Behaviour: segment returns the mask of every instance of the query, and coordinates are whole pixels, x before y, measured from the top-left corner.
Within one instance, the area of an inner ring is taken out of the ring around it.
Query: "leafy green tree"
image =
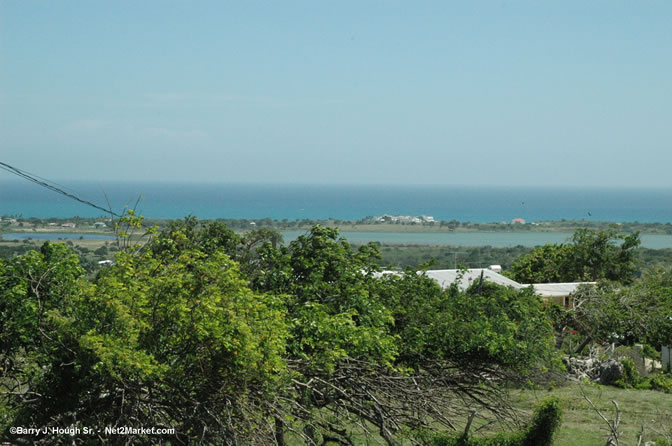
[[[289,429],[309,443],[353,442],[352,429],[375,433],[391,446],[409,427],[449,425],[456,397],[501,413],[507,407],[498,384],[532,370],[547,355],[549,326],[536,295],[484,283],[461,292],[456,286],[445,291],[425,276],[410,270],[400,275],[379,273],[377,245],[353,247],[333,229],[317,226],[285,247],[275,232],[262,229],[240,236],[218,222],[201,225],[192,217],[173,223],[146,244],[135,244],[129,234],[143,229],[141,219],[130,213],[117,224],[120,242],[114,265],[99,272],[95,280],[87,280],[76,256],[63,244],[45,244],[40,251],[0,262],[0,384],[1,431],[6,438],[8,426],[19,424],[65,426],[146,425],[176,428],[173,443],[282,444]],[[142,443],[158,439],[139,436],[122,440]]]
[[[672,270],[659,268],[648,272],[629,286],[616,286],[612,284],[603,284],[598,288],[581,289],[575,297],[576,305],[569,313],[574,319],[576,325],[592,341],[607,341],[630,345],[636,342],[644,343],[654,346],[657,350],[662,345],[672,345]]]
[[[572,254],[570,266],[570,277],[574,277],[580,280],[596,281],[602,279],[624,283],[632,283],[638,271],[636,260],[636,249],[640,244],[639,233],[628,235],[618,233],[614,230],[596,231],[585,229],[578,229],[572,237]]]
[[[628,235],[618,233],[614,230],[596,231],[588,229],[579,229],[574,234],[569,244],[558,245],[548,244],[537,248],[514,263],[507,273],[510,277],[519,282],[524,283],[572,282],[583,281],[594,281],[605,279],[622,283],[631,283],[638,273],[636,248],[640,245],[639,233]]]
[[[552,349],[552,326],[541,299],[529,288],[517,290],[488,282],[477,281],[465,291],[461,291],[456,284],[442,291],[436,282],[421,274],[408,271],[402,276],[389,275],[384,279],[390,292],[387,303],[394,309],[394,331],[403,341],[400,345],[399,363],[418,369],[426,368],[425,363],[429,361],[446,361],[459,364],[465,369],[471,368],[489,367],[523,375],[530,373],[543,362],[548,359]]]
[[[76,384],[79,372],[72,360],[79,348],[66,320],[75,312],[73,303],[88,286],[82,279],[83,271],[79,264],[79,259],[63,244],[45,243],[39,252],[32,251],[20,257],[15,257],[0,266],[0,374],[0,406],[5,408],[5,416],[0,421],[0,427],[3,431],[13,425],[42,425],[61,410],[73,411],[79,403],[79,390]]]
[[[287,353],[290,368],[294,373],[294,393],[292,402],[285,405],[287,427],[295,424],[294,430],[300,429],[308,442],[324,441],[329,438],[347,441],[347,418],[352,417],[371,422],[375,425],[380,424],[372,404],[372,397],[362,389],[378,380],[381,371],[390,367],[396,355],[397,339],[388,332],[393,318],[376,293],[374,273],[377,269],[378,250],[370,244],[355,250],[343,239],[338,237],[338,230],[315,225],[308,234],[300,236],[287,247],[274,247],[268,242],[259,250],[259,268],[264,272],[255,276],[254,283],[266,291],[286,295],[288,313],[291,317]]]
[[[296,401],[289,419],[301,425],[308,442],[328,438],[348,443],[347,426],[357,422],[377,426],[378,434],[389,444],[394,444],[401,427],[436,422],[437,410],[444,415],[453,414],[455,395],[495,410],[506,410],[497,382],[532,370],[548,356],[552,339],[550,322],[541,309],[541,300],[530,291],[521,292],[487,284],[464,293],[455,287],[443,292],[436,282],[411,270],[401,275],[379,273],[376,265],[379,254],[375,244],[355,248],[338,236],[338,230],[315,226],[310,232],[285,247],[264,252],[266,277],[274,292],[288,295],[288,313],[293,316],[288,348],[289,367],[298,374],[294,377]]]
[[[168,438],[179,445],[200,441],[233,444],[243,439],[261,444],[271,442],[274,436],[266,421],[277,391],[282,385],[285,374],[284,350],[287,331],[283,301],[275,297],[256,293],[248,289],[235,263],[219,250],[209,254],[197,249],[184,249],[171,262],[149,250],[139,255],[122,252],[117,255],[115,265],[102,271],[93,284],[85,281],[76,256],[61,244],[45,244],[40,253],[33,252],[3,264],[0,271],[0,356],[3,365],[1,382],[9,389],[0,393],[0,405],[8,414],[1,420],[5,438],[9,426],[91,426],[138,425],[176,428],[176,435]],[[158,437],[124,437],[118,441],[149,442]],[[50,438],[40,438],[37,442],[48,443]]]
[[[572,263],[573,248],[569,245],[546,244],[519,258],[506,273],[508,275],[515,280],[522,283],[547,283],[568,282],[573,281],[573,276],[570,272],[570,267]]]

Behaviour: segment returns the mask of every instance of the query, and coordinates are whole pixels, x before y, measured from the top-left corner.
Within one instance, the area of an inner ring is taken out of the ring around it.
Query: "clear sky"
[[[672,2],[668,1],[352,1],[14,1],[0,0],[0,160],[50,179],[327,183],[384,183],[409,184],[672,187]]]

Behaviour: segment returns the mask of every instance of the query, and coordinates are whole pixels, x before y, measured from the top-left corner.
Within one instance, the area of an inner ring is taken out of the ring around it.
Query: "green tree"
[[[260,230],[240,236],[219,223],[200,224],[192,217],[171,224],[147,244],[133,244],[129,229],[141,230],[140,219],[131,213],[117,224],[123,238],[113,266],[100,271],[95,279],[87,280],[76,256],[63,244],[45,244],[40,251],[0,262],[0,384],[1,431],[6,438],[8,426],[22,425],[91,426],[134,424],[174,427],[178,433],[169,439],[176,443],[284,443],[284,433],[290,430],[310,443],[351,442],[353,429],[372,430],[391,445],[407,430],[419,426],[449,425],[456,397],[502,414],[506,409],[500,384],[530,371],[547,355],[549,325],[538,298],[528,290],[521,292],[484,283],[462,292],[455,286],[445,291],[424,275],[410,270],[403,274],[383,274],[378,270],[379,250],[374,244],[354,248],[333,229],[317,226],[285,247],[275,232]],[[133,437],[122,441],[147,442],[157,438]]]
[[[546,244],[519,258],[506,273],[510,277],[518,282],[530,284],[537,283],[569,282],[574,280],[572,274],[569,270],[572,263],[573,248],[569,245]]]
[[[173,442],[185,444],[200,441],[233,444],[243,439],[262,444],[272,441],[273,433],[268,427],[267,417],[273,412],[272,403],[285,375],[284,349],[287,332],[283,302],[276,297],[255,293],[248,289],[236,263],[219,250],[209,254],[197,249],[184,249],[171,262],[149,250],[137,256],[124,251],[117,255],[115,265],[102,271],[93,284],[85,280],[76,256],[62,244],[45,244],[40,253],[32,252],[1,265],[0,328],[0,357],[2,361],[2,381],[10,390],[0,393],[0,404],[8,415],[1,420],[5,438],[9,426],[68,426],[138,425],[176,428],[176,435],[168,437]],[[149,442],[157,439],[139,436],[118,441]]]
[[[640,243],[639,234],[635,233],[630,235],[620,234],[614,230],[596,231],[588,229],[579,229],[574,234],[569,244],[558,245],[548,244],[538,248],[518,259],[507,273],[511,278],[522,283],[576,282],[581,281],[594,281],[605,279],[622,283],[632,283],[638,272],[636,250]]]
[[[524,376],[534,371],[540,364],[549,359],[552,348],[553,332],[550,318],[546,315],[544,303],[530,288],[516,290],[488,282],[477,281],[464,292],[455,284],[442,291],[436,282],[423,275],[409,270],[401,276],[389,275],[384,278],[388,292],[388,303],[392,309],[395,321],[393,332],[402,339],[398,363],[419,370],[426,369],[429,362],[444,361],[453,365],[458,363],[463,370],[486,368],[505,372],[511,376]]]
[[[628,345],[638,342],[651,345],[658,349],[663,345],[672,345],[672,271],[660,268],[648,272],[629,286],[616,285],[612,283],[603,283],[598,287],[583,287],[575,295],[575,306],[568,311],[569,323],[580,330],[586,337],[586,344],[591,341],[598,342],[608,341]]]
[[[438,422],[437,412],[447,416],[455,414],[454,397],[459,397],[501,412],[507,410],[498,384],[532,370],[548,356],[552,339],[550,322],[541,309],[542,301],[529,290],[521,292],[487,284],[466,292],[453,288],[443,292],[435,281],[410,270],[403,274],[380,274],[376,265],[379,254],[375,244],[355,249],[333,229],[315,226],[308,234],[301,236],[286,248],[269,249],[263,254],[266,282],[274,292],[288,295],[288,313],[293,316],[287,353],[290,367],[295,373],[295,404],[288,407],[294,427],[305,434],[308,442],[328,438],[348,443],[348,427],[354,422],[376,426],[378,434],[389,444],[394,444],[402,428]]]
[[[255,283],[267,291],[286,295],[288,312],[291,316],[291,330],[287,348],[290,369],[295,373],[293,399],[285,408],[290,417],[285,422],[299,426],[308,443],[331,438],[347,441],[348,418],[352,417],[381,425],[370,392],[375,392],[382,371],[389,369],[396,355],[397,339],[388,332],[393,318],[376,293],[374,272],[378,270],[376,260],[379,256],[376,248],[372,245],[363,246],[355,250],[343,239],[338,237],[338,230],[315,225],[308,234],[300,236],[287,247],[274,248],[267,242],[259,252],[259,266],[264,272],[256,278]],[[387,431],[383,430],[382,436],[389,436]],[[371,385],[368,391],[362,390]]]

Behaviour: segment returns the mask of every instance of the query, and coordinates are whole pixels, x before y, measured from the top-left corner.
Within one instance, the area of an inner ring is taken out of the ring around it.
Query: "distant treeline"
[[[382,268],[404,269],[410,267],[419,269],[426,267],[433,269],[450,269],[462,266],[473,268],[487,267],[491,265],[500,265],[505,270],[509,269],[514,262],[522,256],[530,253],[535,248],[520,246],[501,248],[496,248],[488,246],[478,247],[447,246],[408,244],[386,244],[377,243],[382,257],[378,262]],[[83,246],[78,246],[77,240],[66,242],[80,257],[80,261],[85,270],[92,271],[98,268],[97,261],[110,259],[116,249],[114,243],[106,242],[99,249],[91,250]],[[659,266],[667,266],[672,265],[672,249],[659,249],[637,248],[636,254],[640,267],[643,271],[649,270]],[[24,241],[20,242],[0,243],[0,258],[8,259],[18,255],[22,255],[42,244],[40,241]],[[352,246],[359,246],[354,242]]]
[[[214,221],[220,222],[235,230],[248,231],[260,228],[280,230],[308,230],[316,224],[328,227],[337,227],[343,230],[368,230],[393,231],[397,228],[402,231],[478,232],[572,232],[581,228],[596,230],[614,229],[621,233],[672,234],[672,223],[656,223],[626,222],[622,223],[576,220],[543,221],[523,223],[494,222],[488,223],[461,222],[456,220],[448,220],[418,223],[404,222],[380,222],[370,215],[359,220],[321,219],[273,219],[269,218],[251,219],[228,219],[202,220],[203,223]],[[14,230],[23,227],[27,223],[29,227],[42,227],[51,224],[59,225],[68,222],[74,222],[78,227],[92,226],[97,222],[106,222],[111,229],[113,222],[108,216],[89,218],[75,216],[70,218],[25,218],[20,215],[9,216],[5,215],[0,223],[0,231]],[[171,219],[151,219],[147,218],[144,224],[163,228],[170,224]]]
[[[488,246],[478,247],[446,246],[436,246],[411,244],[405,245],[379,244],[382,258],[379,262],[380,266],[401,269],[408,267],[419,268],[426,266],[432,269],[450,269],[462,266],[473,268],[487,267],[491,265],[499,265],[506,270],[520,257],[531,252],[536,248],[520,246],[501,248],[496,248]],[[667,266],[672,265],[672,249],[659,249],[637,248],[635,251],[640,267],[644,271],[660,266]]]

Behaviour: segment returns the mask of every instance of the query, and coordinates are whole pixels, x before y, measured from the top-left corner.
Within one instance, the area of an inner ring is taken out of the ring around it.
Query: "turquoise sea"
[[[672,223],[672,189],[611,189],[503,187],[412,186],[262,184],[208,184],[81,182],[59,181],[70,192],[106,208],[107,197],[113,210],[119,212],[127,205],[132,207],[138,197],[142,197],[137,209],[148,218],[181,218],[190,214],[203,219],[224,218],[327,219],[355,220],[384,214],[429,215],[437,219],[481,223],[508,221],[514,218],[525,218],[528,222],[560,219],[597,221]],[[0,177],[0,215],[31,217],[94,217],[102,215],[100,211],[28,182]]]

